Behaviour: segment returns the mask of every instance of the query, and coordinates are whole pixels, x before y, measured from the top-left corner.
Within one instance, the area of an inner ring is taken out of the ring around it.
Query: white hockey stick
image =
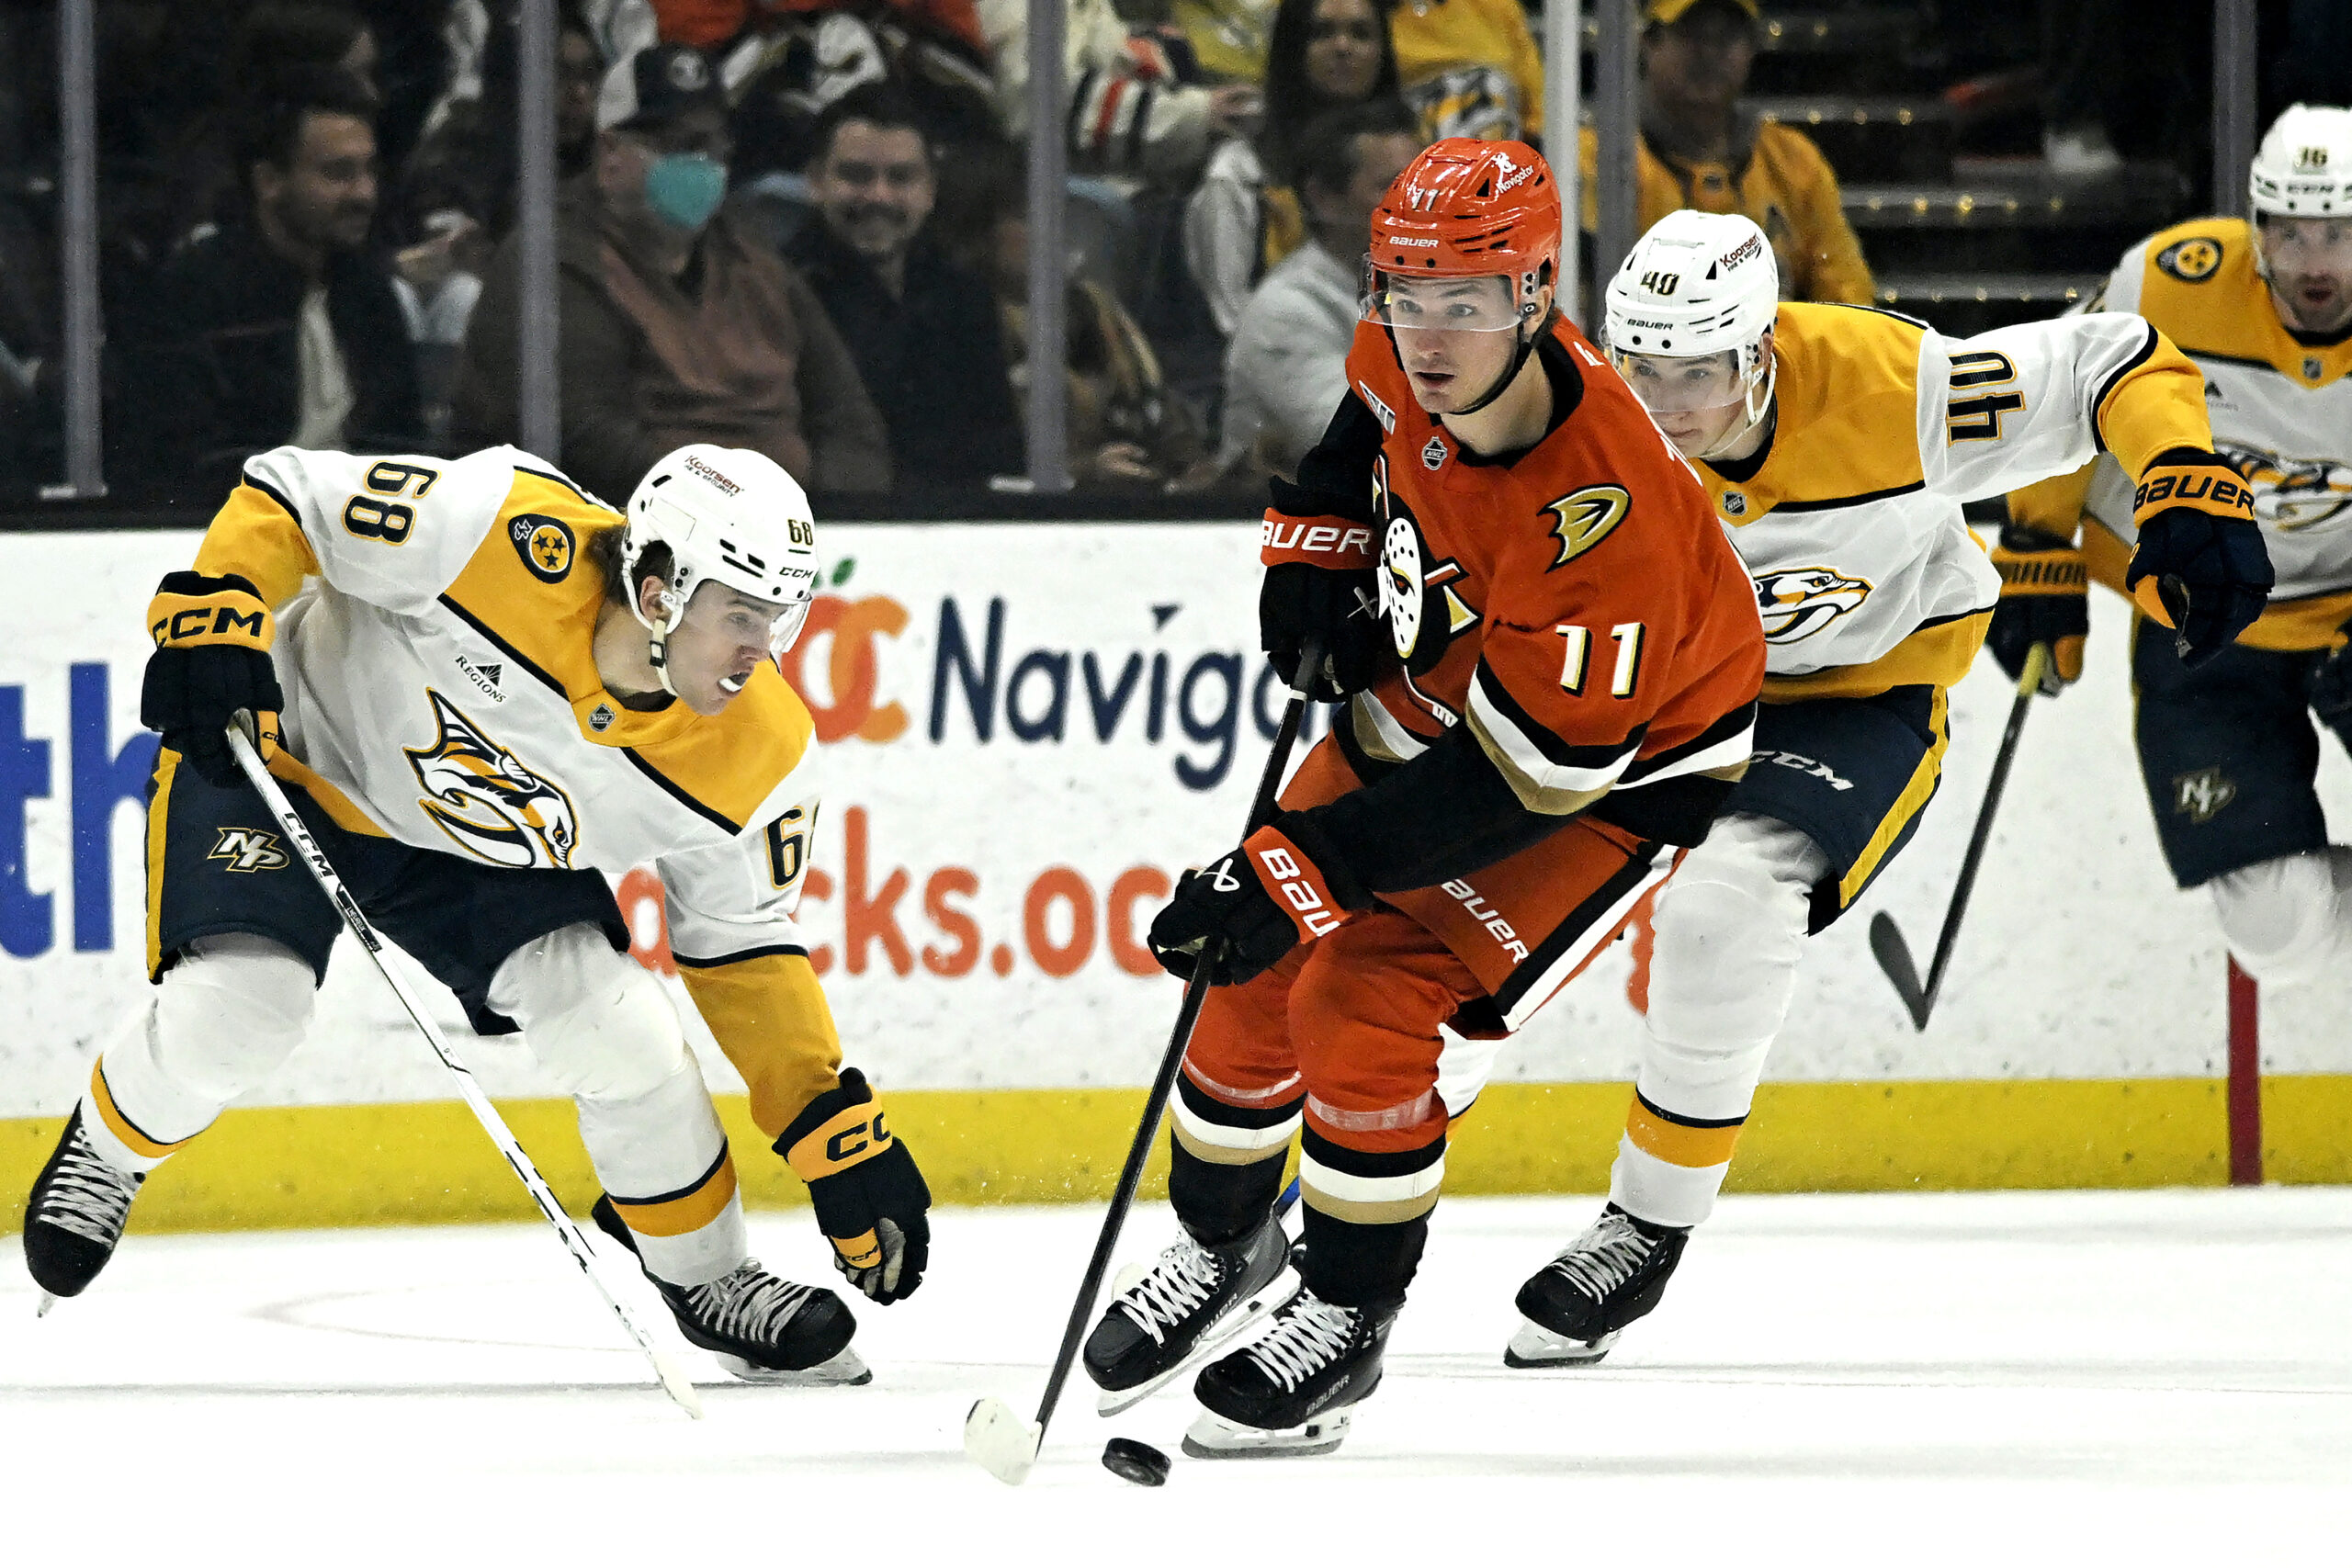
[[[380,938],[256,752],[245,728],[251,716],[242,712],[227,729],[229,745],[247,780],[260,795],[322,892],[338,912],[453,1079],[462,1098],[536,1202],[571,1256],[603,1297],[627,1332],[650,1360],[662,1391],[693,1418],[704,1414],[697,1393],[678,1365],[654,1345],[646,1331],[611,1287],[590,1246],[448,1042],[400,976],[385,963]]]

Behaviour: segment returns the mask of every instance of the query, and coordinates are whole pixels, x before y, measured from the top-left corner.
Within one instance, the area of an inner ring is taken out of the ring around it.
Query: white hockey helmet
[[[2297,104],[2283,111],[2265,134],[2251,165],[2250,186],[2253,211],[2259,216],[2352,220],[2352,108]]]
[[[666,689],[670,689],[665,643],[683,620],[698,588],[710,581],[775,607],[770,636],[771,652],[779,658],[798,637],[816,593],[820,572],[812,511],[802,487],[776,463],[759,452],[694,443],[662,457],[637,486],[628,502],[621,549],[624,581],[635,582],[640,558],[652,545],[666,546],[671,557],[660,620],[648,616],[632,593],[629,607],[649,631],[650,658]]]
[[[1780,299],[1777,260],[1760,228],[1744,216],[1682,209],[1665,216],[1638,241],[1605,290],[1605,336],[1612,363],[1653,412],[1684,412],[1740,402],[1745,417],[1718,442],[1717,450],[1736,441],[1762,419],[1770,405],[1775,364],[1761,342],[1776,320]],[[1734,375],[1728,378],[1673,378],[1657,374],[1655,361],[1709,357],[1729,353]]]

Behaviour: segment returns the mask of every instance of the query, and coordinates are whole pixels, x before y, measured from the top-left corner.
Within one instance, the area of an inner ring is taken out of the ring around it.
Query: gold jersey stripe
[[[193,570],[209,576],[238,574],[254,582],[263,601],[275,610],[298,594],[306,577],[321,575],[321,565],[289,503],[271,489],[248,478],[237,486],[212,520],[198,550]]]
[[[835,1023],[822,989],[805,954],[772,953],[709,967],[681,964],[679,975],[704,1021],[749,1088],[753,1121],[772,1142],[815,1097],[837,1088],[842,1055]]]
[[[1965,675],[1984,640],[1993,614],[1990,609],[1918,628],[1877,660],[1862,665],[1836,667],[1799,676],[1766,676],[1761,699],[1768,704],[1781,704],[1829,697],[1857,698],[1877,695],[1898,686],[1926,684],[1946,689]]]
[[[1840,907],[1850,906],[1907,828],[1935,793],[1943,756],[1949,745],[1948,693],[1939,686],[1933,694],[1930,722],[1935,738],[1900,795],[1839,885]]]

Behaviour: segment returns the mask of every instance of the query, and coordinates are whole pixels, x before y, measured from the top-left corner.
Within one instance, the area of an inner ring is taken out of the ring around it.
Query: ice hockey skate
[[[28,1269],[43,1293],[37,1312],[44,1316],[56,1299],[79,1295],[104,1268],[120,1238],[130,1206],[145,1177],[120,1171],[102,1158],[85,1134],[78,1107],[68,1122],[55,1150],[37,1179],[28,1199],[22,1241]]]
[[[1290,1243],[1277,1218],[1271,1213],[1259,1229],[1239,1242],[1205,1248],[1187,1234],[1164,1251],[1151,1268],[1120,1292],[1090,1334],[1081,1355],[1087,1373],[1099,1385],[1098,1412],[1108,1416],[1131,1407],[1270,1317],[1297,1290],[1297,1277],[1290,1267]]]
[[[1204,1370],[1193,1389],[1204,1410],[1182,1439],[1182,1451],[1195,1458],[1304,1457],[1335,1451],[1350,1429],[1350,1408],[1372,1393],[1379,1384],[1385,1344],[1401,1301],[1354,1308],[1329,1303],[1304,1287],[1278,1310],[1265,1334]]]
[[[1521,1369],[1595,1364],[1605,1358],[1626,1325],[1651,1312],[1658,1303],[1688,1242],[1689,1229],[1648,1224],[1611,1203],[1598,1221],[1521,1287],[1514,1303],[1525,1320],[1508,1344],[1504,1359],[1508,1366]]]
[[[703,1284],[681,1287],[647,1273],[689,1342],[712,1352],[722,1367],[742,1382],[793,1386],[858,1385],[871,1382],[871,1371],[848,1344],[857,1326],[847,1306],[830,1290],[784,1280],[748,1258],[728,1275]],[[636,1254],[636,1243],[608,1199],[600,1195],[592,1214],[599,1229]]]

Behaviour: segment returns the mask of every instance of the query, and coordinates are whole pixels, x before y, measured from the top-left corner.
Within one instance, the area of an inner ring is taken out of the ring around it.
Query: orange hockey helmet
[[[1557,186],[1544,157],[1523,142],[1450,138],[1425,149],[1394,182],[1373,214],[1361,309],[1363,318],[1388,327],[1458,331],[1512,331],[1519,335],[1510,366],[1487,393],[1457,412],[1474,412],[1502,394],[1532,353],[1544,317],[1540,290],[1555,280],[1563,218]],[[1504,283],[1488,301],[1450,299],[1442,316],[1419,309],[1410,280],[1495,276]]]

